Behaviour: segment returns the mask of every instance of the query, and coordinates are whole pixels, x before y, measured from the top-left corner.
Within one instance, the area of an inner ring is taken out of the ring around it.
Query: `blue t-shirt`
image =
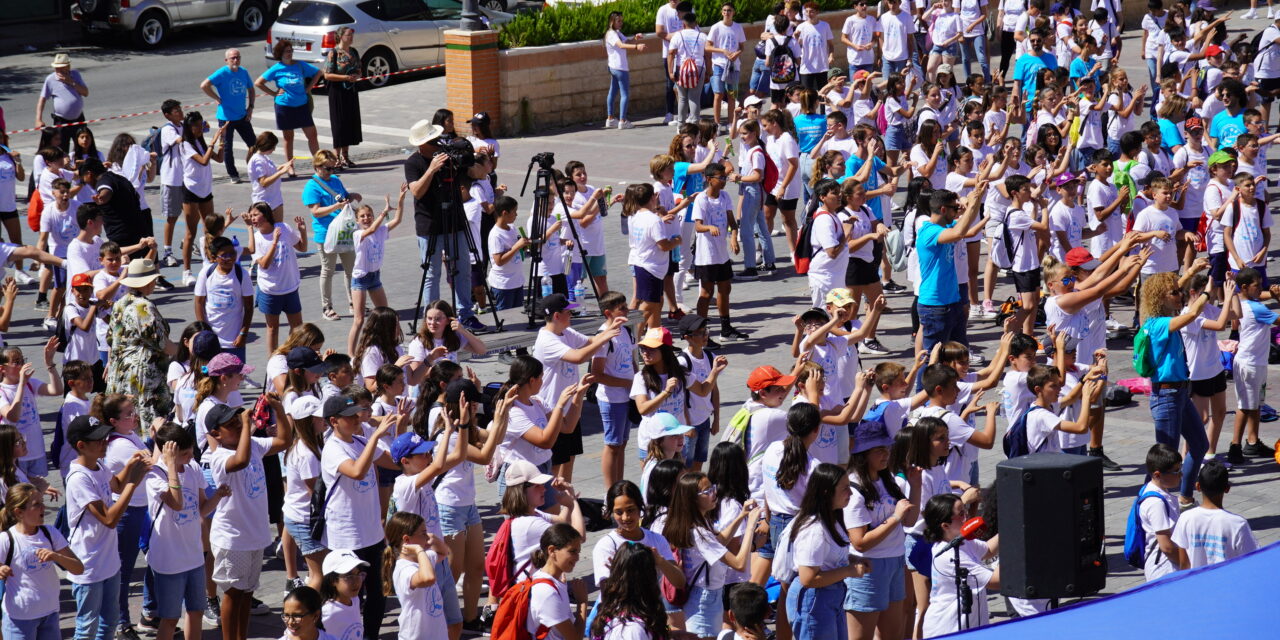
[[[1189,369],[1180,332],[1169,332],[1171,317],[1154,317],[1146,320],[1143,326],[1146,330],[1151,342],[1153,359],[1156,366],[1156,374],[1151,378],[1151,382],[1180,382],[1189,380]]]
[[[826,117],[819,114],[799,114],[794,119],[794,124],[796,129],[798,146],[801,153],[808,154],[816,146],[823,136],[826,130]]]
[[[1017,58],[1014,68],[1012,77],[1015,83],[1021,84],[1026,101],[1023,108],[1030,112],[1037,90],[1037,77],[1041,69],[1047,68],[1056,70],[1058,66],[1055,56],[1051,53],[1046,52],[1037,57],[1030,54],[1025,54]]]
[[[1161,135],[1161,147],[1172,154],[1174,146],[1185,145],[1186,141],[1177,124],[1166,118],[1158,118],[1157,123],[1160,129]]]
[[[243,119],[247,113],[247,102],[249,93],[252,89],[252,81],[250,75],[245,69],[241,68],[234,72],[227,66],[223,66],[207,78],[215,88],[221,101],[217,109],[217,118],[222,121],[233,121]]]
[[[304,186],[302,193],[302,203],[308,207],[312,205],[330,206],[336,203],[336,199],[317,183],[322,181],[335,193],[342,196],[347,196],[348,192],[336,175],[331,175],[327,180],[323,180],[319,175],[313,175]],[[324,243],[328,227],[336,215],[336,211],[322,217],[312,216],[313,241],[317,243]]]
[[[1093,66],[1095,61],[1091,59],[1078,58],[1073,59],[1069,67],[1069,77],[1073,87],[1078,87],[1079,79],[1085,77]],[[1102,90],[1102,74],[1100,70],[1091,75],[1095,80],[1098,91]]]
[[[275,83],[280,92],[275,98],[275,103],[283,106],[294,107],[305,106],[308,101],[306,86],[307,80],[317,74],[317,68],[305,62],[296,61],[290,65],[276,63],[265,72],[263,77],[267,80]]]
[[[1224,110],[1215,115],[1211,122],[1208,135],[1217,140],[1219,149],[1226,147],[1234,147],[1238,136],[1246,132],[1242,110],[1233,117],[1228,111]]]
[[[918,285],[918,303],[922,305],[939,306],[952,304],[960,300],[957,275],[954,262],[954,243],[938,243],[938,236],[947,228],[927,220],[920,229],[916,237],[916,249],[920,266],[921,281]]]
[[[701,191],[705,188],[705,182],[703,174],[699,173],[689,174],[688,169],[692,163],[684,162],[676,162],[673,168],[673,193],[677,193],[686,198]],[[684,222],[692,223],[693,206],[687,206],[683,218]]]
[[[868,191],[881,187],[881,179],[880,172],[887,167],[884,162],[874,155],[872,161],[872,169],[864,185]],[[850,155],[846,161],[846,175],[839,181],[842,182],[856,174],[862,167],[865,161],[858,156]],[[878,221],[883,221],[883,214],[881,208],[881,197],[877,196],[868,199],[866,203],[873,213]]]

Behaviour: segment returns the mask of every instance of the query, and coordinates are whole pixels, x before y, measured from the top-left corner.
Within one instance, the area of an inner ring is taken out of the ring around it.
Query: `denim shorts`
[[[302,554],[306,556],[327,550],[325,546],[311,537],[309,523],[293,521],[285,518],[285,527],[292,537],[298,546]]]
[[[497,289],[492,290],[495,308],[500,311],[508,309],[519,308],[523,306],[524,291],[523,287],[503,290]]]
[[[458,507],[438,503],[439,521],[444,536],[453,536],[465,532],[468,527],[481,524],[481,519],[476,504]]]
[[[890,558],[864,558],[871,566],[871,570],[861,578],[845,578],[846,592],[843,606],[846,611],[863,612],[875,612],[887,610],[890,604],[905,599],[904,555]]]
[[[606,257],[603,255],[595,256],[587,255],[584,263],[584,268],[588,275],[595,277],[602,277],[607,275]]]
[[[450,562],[448,557],[442,557],[437,562],[434,568],[443,603],[445,622],[449,625],[459,624],[463,622],[456,581],[453,575]]]
[[[721,94],[728,93],[737,93],[740,82],[741,69],[728,70],[726,66],[718,66],[713,66],[711,80],[711,88],[713,93]]]
[[[906,125],[897,125],[891,124],[887,127],[884,138],[886,149],[902,151],[908,149]]]
[[[629,402],[611,403],[600,401],[598,403],[604,435],[605,444],[611,446],[625,446],[629,439],[630,431],[634,425],[629,420]]]
[[[376,270],[367,273],[359,277],[351,279],[352,289],[355,290],[369,291],[379,289],[383,287],[380,277],[380,270]]]
[[[259,289],[256,294],[256,305],[259,311],[265,315],[273,315],[301,313],[302,307],[297,290],[289,293],[280,295],[265,293]]]
[[[3,620],[3,635],[10,640],[58,640],[62,637],[59,627],[59,612],[53,612],[44,617],[27,620],[16,620],[6,615]]]
[[[931,578],[932,561],[931,544],[924,539],[922,535],[909,533],[906,538],[905,545],[905,556],[909,569],[927,578]]]
[[[761,557],[771,560],[774,558],[775,550],[781,538],[780,537],[784,528],[795,518],[795,514],[771,513],[769,517],[769,538],[767,542],[756,550]]]
[[[172,574],[153,573],[158,604],[157,615],[162,619],[181,619],[183,612],[203,611],[206,607],[205,576],[204,564],[184,572]]]
[[[685,439],[683,455],[686,463],[693,462],[705,462],[708,460],[710,433],[710,417],[708,419],[695,426],[695,430],[690,436]]]
[[[716,636],[720,632],[723,621],[723,606],[721,596],[722,588],[713,590],[698,586],[693,586],[690,591],[688,600],[683,608],[686,619],[686,631],[703,638]]]
[[[955,58],[959,57],[959,43],[953,43],[953,44],[946,46],[935,45],[931,48],[930,55],[943,55]]]

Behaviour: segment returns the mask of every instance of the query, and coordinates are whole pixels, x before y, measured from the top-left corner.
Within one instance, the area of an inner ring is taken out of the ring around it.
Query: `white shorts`
[[[1239,410],[1259,410],[1265,395],[1266,367],[1258,368],[1252,365],[1245,365],[1237,363],[1233,367],[1233,375]]]
[[[225,592],[231,588],[246,592],[253,592],[258,588],[263,562],[264,551],[260,549],[254,550],[231,550],[213,547],[214,563],[212,578],[220,592]]]

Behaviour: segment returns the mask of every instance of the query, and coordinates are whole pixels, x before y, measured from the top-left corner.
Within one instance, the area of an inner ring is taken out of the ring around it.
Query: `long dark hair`
[[[419,395],[415,404],[412,422],[415,431],[424,438],[429,438],[432,425],[426,425],[431,410],[435,403],[442,401],[445,388],[456,376],[462,373],[462,367],[453,361],[441,358],[432,364],[424,380],[419,387]]]
[[[674,346],[663,344],[657,348],[663,369],[668,378],[676,378],[678,382],[678,392],[685,394],[685,400],[687,405],[689,391],[685,384],[686,372],[678,357]],[[651,365],[645,363],[640,372],[646,389],[649,393],[654,394],[660,393],[664,388],[664,383],[659,372]]]
[[[674,548],[685,549],[695,546],[695,528],[712,530],[713,524],[705,513],[699,508],[698,501],[701,481],[708,478],[702,472],[687,471],[679,476],[671,493],[663,534]]]
[[[96,144],[96,137],[89,127],[80,127],[72,137],[72,155],[76,158],[90,158],[97,159],[99,153]],[[88,147],[79,147],[79,138],[81,133],[87,133],[90,139]]]
[[[16,475],[17,463],[16,447],[20,434],[16,427],[8,424],[0,424],[0,477],[7,486],[15,486],[19,481]]]
[[[136,143],[135,139],[129,133],[119,133],[113,140],[107,154],[107,161],[120,169],[129,151]]]
[[[832,505],[840,480],[846,476],[845,470],[840,466],[829,463],[823,463],[818,465],[810,476],[806,490],[793,524],[790,536],[793,543],[801,530],[811,522],[816,521],[820,522],[834,541],[838,544],[847,545],[846,528],[843,521],[843,509],[833,509]]]
[[[184,365],[188,365],[193,356],[187,343],[193,336],[201,331],[212,330],[211,326],[206,322],[197,320],[191,322],[184,328],[177,346],[177,350],[172,360],[178,362]]]
[[[202,153],[209,147],[204,139],[203,127],[198,131],[193,131],[192,126],[197,122],[203,122],[203,117],[199,111],[190,111],[185,114],[182,124],[180,142],[190,142],[192,146],[197,152]]]
[[[708,477],[717,488],[718,498],[731,498],[744,504],[750,497],[748,465],[745,452],[736,442],[722,441],[713,448],[709,458]]]
[[[930,542],[938,542],[943,540],[942,525],[951,521],[954,511],[955,504],[961,500],[960,496],[950,493],[944,493],[932,496],[925,505],[922,512],[925,522],[925,527],[923,533],[924,538]]]
[[[443,344],[451,352],[456,352],[462,347],[461,337],[453,329],[450,323],[446,323],[442,335]],[[423,318],[430,310],[439,310],[447,317],[451,319],[456,318],[456,314],[452,305],[444,300],[435,300],[426,305],[423,310]],[[430,351],[434,346],[434,337],[430,332],[425,322],[421,322],[417,335],[426,351]]]
[[[632,619],[640,622],[653,640],[665,640],[668,636],[668,623],[658,584],[658,573],[652,551],[642,543],[627,541],[616,550],[611,561],[610,574],[600,585],[599,609],[590,630],[591,637],[603,637],[609,624],[616,619]]]
[[[849,468],[859,481],[853,486],[864,498],[867,510],[873,510],[875,504],[879,499],[879,493],[875,481],[880,480],[888,494],[896,500],[900,500],[905,498],[897,484],[889,468],[883,469],[873,476],[869,468],[868,455],[871,450],[851,454]]]
[[[505,397],[507,392],[512,388],[521,386],[536,378],[542,377],[544,370],[543,363],[532,356],[528,355],[519,355],[511,363],[507,380],[495,396],[499,398]]]
[[[947,424],[940,418],[933,416],[921,417],[911,428],[912,434],[909,448],[906,457],[908,463],[923,469],[928,469],[937,465],[939,460],[932,455],[932,443],[933,433],[939,429],[948,430]]]
[[[388,307],[374,307],[362,327],[353,357],[353,366],[359,369],[366,351],[370,348],[376,348],[382,353],[384,362],[394,363],[397,358],[396,350],[402,339],[398,318],[395,311]]]
[[[573,526],[566,523],[556,523],[542,533],[539,544],[539,548],[532,553],[530,567],[543,568],[549,559],[549,549],[553,547],[561,549],[576,541],[581,541],[584,537]]]
[[[806,468],[809,458],[804,439],[818,430],[822,421],[818,408],[808,402],[793,404],[787,412],[787,436],[783,442],[783,453],[776,476],[777,485],[786,491],[792,489]]]
[[[656,517],[668,509],[671,500],[673,487],[685,469],[684,464],[677,459],[668,459],[658,462],[650,473],[645,496],[645,515],[642,521],[642,526],[647,527],[651,526]]]

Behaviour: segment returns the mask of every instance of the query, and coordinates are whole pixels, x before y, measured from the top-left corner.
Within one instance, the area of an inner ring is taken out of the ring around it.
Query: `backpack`
[[[1128,214],[1132,208],[1134,199],[1139,192],[1138,186],[1130,174],[1131,169],[1138,164],[1138,160],[1131,160],[1121,163],[1114,164],[1113,183],[1117,190],[1127,187],[1129,188],[1129,195],[1127,201],[1121,204],[1121,211]]]
[[[747,153],[756,152],[763,154],[765,161],[765,166],[762,181],[762,185],[766,193],[771,193],[776,186],[780,176],[777,165],[772,159],[770,155],[764,150],[763,146],[757,146]]]
[[[795,272],[799,275],[808,274],[811,261],[816,252],[812,247],[812,240],[813,227],[818,217],[825,215],[835,216],[832,213],[824,210],[820,210],[806,220],[797,238],[795,257]]]
[[[35,232],[39,233],[44,204],[41,196],[38,190],[32,190],[28,200],[27,213],[28,226]]]
[[[312,540],[318,541],[322,539],[326,526],[325,515],[329,501],[333,493],[323,480],[323,474],[315,479],[310,499],[310,514],[307,524]],[[335,484],[342,477],[338,475],[335,479]]]
[[[1134,339],[1133,358],[1133,367],[1136,374],[1142,378],[1151,378],[1157,371],[1152,350],[1151,338],[1144,323],[1137,332]]]
[[[1003,449],[1007,458],[1013,458],[1038,452],[1046,445],[1048,438],[1032,451],[1029,443],[1027,433],[1027,418],[1031,412],[1043,408],[1033,404],[1028,407],[1013,423],[1005,434],[1003,440]]]
[[[166,123],[158,127],[151,127],[141,143],[142,148],[151,154],[153,154],[161,160],[158,166],[162,166],[167,159],[168,154],[174,151],[178,145],[177,141],[166,150],[163,146],[163,131],[165,127],[171,126],[178,127],[170,123]]]
[[[770,79],[772,83],[785,86],[796,80],[798,67],[794,54],[790,48],[791,37],[786,35],[780,45],[776,41],[773,49],[769,54],[767,64],[769,69]]]
[[[1194,242],[1194,246],[1197,252],[1208,251],[1208,238],[1210,234],[1211,225],[1207,213],[1202,211],[1198,219],[1196,232],[1197,236]],[[1239,218],[1238,200],[1233,206],[1233,212],[1235,220]],[[1225,197],[1220,187],[1216,185],[1212,185],[1219,193],[1219,195]]]
[[[1140,505],[1146,500],[1152,498],[1161,498],[1160,494],[1154,491],[1141,491],[1132,504],[1126,526],[1123,551],[1125,558],[1132,567],[1139,568],[1144,568],[1147,553],[1146,546],[1146,533],[1142,526],[1140,516]],[[1169,517],[1174,518],[1177,514],[1171,513]]]
[[[8,538],[9,545],[4,562],[4,566],[11,566],[13,561],[16,542],[11,529],[6,529],[5,534]],[[40,524],[39,529],[41,533],[49,542],[52,548],[54,544],[46,526]]]
[[[889,431],[886,424],[884,414],[891,402],[887,401],[878,404],[865,410],[863,416],[858,422],[859,427],[864,424],[873,424],[877,423],[886,428],[886,432]],[[895,434],[902,426],[898,425],[899,428],[893,431]]]
[[[65,319],[65,314],[59,314],[56,318],[55,322],[54,335],[57,343],[56,350],[59,353],[64,353],[69,343],[70,336],[70,332]]]
[[[234,267],[234,273],[236,278],[237,284],[242,284],[244,280],[244,272],[242,267],[237,260]],[[212,271],[217,268],[217,263],[210,263],[202,275],[206,280],[212,272]]]
[[[771,576],[784,585],[788,585],[796,577],[797,572],[791,548],[792,540],[792,531],[797,519],[793,518],[784,528],[779,535],[778,542],[775,549],[775,555],[771,570]]]
[[[684,587],[677,587],[667,579],[664,574],[660,579],[660,590],[664,599],[669,603],[677,607],[683,607],[690,597],[693,585],[708,568],[708,564],[704,560],[691,576],[687,571],[682,552],[678,550],[674,553],[674,564],[682,569],[686,579]]]
[[[687,43],[682,36],[681,45],[681,51],[684,55],[684,59],[680,64],[677,71],[676,84],[683,88],[692,89],[702,86],[701,70],[698,66],[697,60],[695,56],[690,54],[687,49],[688,41]],[[693,43],[697,43],[696,37]]]
[[[750,450],[751,441],[750,432],[751,422],[754,415],[761,407],[753,411],[743,406],[732,417],[721,441],[731,442],[740,446],[748,458],[748,464],[752,461]],[[755,457],[757,458],[763,455],[763,450]]]
[[[502,599],[504,606],[507,600],[504,594],[513,587],[516,570],[514,549],[511,544],[511,524],[515,518],[507,518],[503,522],[495,536],[485,557],[485,572],[488,577],[490,586],[490,592],[494,597]],[[495,619],[494,630],[498,629],[497,623]],[[529,583],[525,581],[522,585]]]
[[[491,640],[541,640],[547,637],[550,629],[539,624],[536,632],[531,634],[528,630],[527,623],[529,619],[532,587],[537,584],[554,585],[552,580],[545,578],[528,579],[510,587],[497,609],[492,624]],[[508,519],[502,527],[507,528]]]

